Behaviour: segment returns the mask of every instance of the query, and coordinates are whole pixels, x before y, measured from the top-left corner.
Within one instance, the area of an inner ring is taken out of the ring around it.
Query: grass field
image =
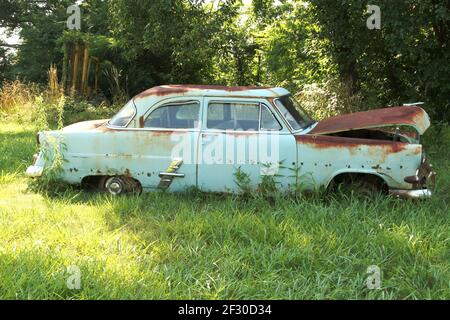
[[[103,194],[71,190],[55,197],[27,191],[27,180],[23,174],[35,150],[35,132],[28,125],[0,121],[0,299],[15,299],[224,299],[450,299],[450,185],[449,150],[450,132],[429,152],[439,176],[435,198],[424,201],[408,201],[385,198],[363,200],[352,197],[314,197],[307,199],[279,199],[272,205],[260,199],[244,201],[231,197],[201,194],[179,195],[156,193],[114,198]],[[381,271],[381,289],[371,290],[366,288],[367,267],[377,265]],[[66,282],[73,274],[69,266],[77,266],[81,273],[81,289],[69,289]]]

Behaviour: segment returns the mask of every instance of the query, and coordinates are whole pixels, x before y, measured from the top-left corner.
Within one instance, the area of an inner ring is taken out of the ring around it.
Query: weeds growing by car
[[[358,183],[364,188],[373,189],[403,197],[430,197],[435,174],[425,155],[420,139],[430,125],[429,117],[421,107],[413,105],[385,108],[336,116],[318,122],[311,119],[286,89],[275,87],[232,87],[197,85],[167,85],[152,88],[134,97],[112,119],[80,122],[56,131],[39,132],[37,138],[40,148],[33,165],[26,170],[29,177],[38,178],[45,174],[58,154],[62,160],[58,178],[68,183],[93,185],[114,195],[130,192],[158,190],[179,191],[194,188],[210,192],[239,192],[239,185],[236,181],[236,171],[246,176],[248,187],[256,189],[264,177],[272,177],[279,191],[316,190],[338,184]]]

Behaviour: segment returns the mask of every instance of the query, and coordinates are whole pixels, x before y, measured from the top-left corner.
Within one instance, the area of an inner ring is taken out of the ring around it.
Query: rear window
[[[129,123],[133,118],[136,113],[136,109],[132,99],[110,120],[109,123],[110,125],[120,127],[124,127],[128,125]]]

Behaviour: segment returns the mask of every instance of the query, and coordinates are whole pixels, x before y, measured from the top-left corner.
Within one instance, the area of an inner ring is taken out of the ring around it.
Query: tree
[[[262,24],[262,28],[267,36],[265,51],[265,60],[269,81],[289,83],[293,89],[300,89],[306,84],[315,82],[324,83],[326,79],[335,75],[349,88],[349,94],[363,94],[365,108],[370,108],[413,101],[424,100],[428,111],[437,118],[450,119],[449,111],[450,99],[450,52],[449,48],[450,20],[450,0],[415,0],[399,1],[377,0],[382,15],[381,30],[369,30],[366,26],[366,20],[369,15],[366,11],[367,1],[344,0],[340,1],[315,0],[286,2],[275,9],[268,4],[274,2],[267,0],[257,0],[254,14],[259,12],[278,17],[269,24]]]

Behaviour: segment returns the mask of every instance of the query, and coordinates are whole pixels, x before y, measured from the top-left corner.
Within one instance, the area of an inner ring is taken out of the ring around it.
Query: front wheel
[[[374,175],[364,174],[343,174],[335,177],[330,185],[329,189],[344,195],[354,195],[358,197],[367,198],[372,198],[378,195],[387,195],[389,189],[385,182],[380,178]]]

